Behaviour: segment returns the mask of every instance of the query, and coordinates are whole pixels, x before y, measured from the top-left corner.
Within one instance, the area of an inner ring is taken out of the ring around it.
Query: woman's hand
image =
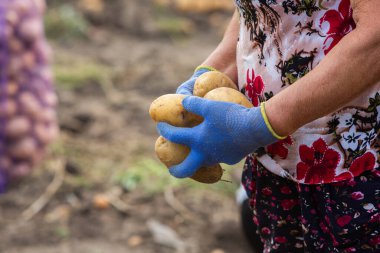
[[[191,150],[190,154],[181,164],[174,166],[169,170],[172,175],[179,178],[189,177],[193,175],[199,167],[212,165],[218,163],[235,164],[258,148],[275,142],[278,139],[272,134],[270,125],[265,120],[265,108],[262,107],[248,108],[232,103],[213,101],[192,96],[183,99],[183,106],[187,110],[203,117],[204,121],[199,125],[192,128],[181,128],[172,126],[166,123],[159,123],[157,127],[159,134],[172,142],[182,144],[188,146]]]

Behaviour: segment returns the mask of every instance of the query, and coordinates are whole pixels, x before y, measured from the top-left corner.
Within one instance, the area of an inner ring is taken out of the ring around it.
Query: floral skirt
[[[257,226],[257,232],[264,245],[264,253],[287,252],[291,253],[306,252],[346,253],[351,252],[380,252],[380,169],[368,171],[359,176],[349,180],[323,185],[309,185],[299,184],[271,173],[253,158],[249,157],[246,162],[246,168],[243,174],[243,183],[249,196],[254,214],[254,221]]]

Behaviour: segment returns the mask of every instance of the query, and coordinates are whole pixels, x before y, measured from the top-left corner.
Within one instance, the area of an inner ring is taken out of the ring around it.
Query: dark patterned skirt
[[[287,252],[291,253],[304,252],[332,252],[336,253],[359,252],[380,252],[380,169],[368,171],[359,176],[352,179],[335,183],[319,185],[309,185],[299,184],[271,173],[253,158],[249,157],[246,162],[246,168],[243,174],[243,184],[246,189],[254,215],[254,221],[257,226],[257,233],[264,245],[264,253]]]

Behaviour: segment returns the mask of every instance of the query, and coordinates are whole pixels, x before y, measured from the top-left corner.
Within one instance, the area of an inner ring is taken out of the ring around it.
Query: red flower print
[[[282,186],[280,190],[282,194],[291,194],[292,193],[290,188],[287,186]]]
[[[319,226],[323,232],[328,234],[329,233],[329,229],[322,221],[321,223],[320,221]]]
[[[258,226],[259,224],[258,220],[256,216],[253,217],[254,224]]]
[[[293,142],[290,136],[289,136],[283,140],[278,141],[272,144],[267,146],[267,152],[272,155],[277,155],[282,159],[286,159],[288,155],[288,149],[285,145],[285,144],[292,145],[293,143]]]
[[[251,69],[251,77],[250,75],[250,71],[248,68],[247,72],[246,81],[246,92],[247,96],[251,99],[252,103],[255,107],[259,106],[259,97],[263,92],[265,87],[261,76],[255,76],[255,73],[253,69]]]
[[[372,215],[370,220],[368,221],[372,223],[373,222],[374,222],[378,223],[376,222],[380,223],[380,213],[375,213],[377,214]]]
[[[380,213],[377,213],[372,216],[371,217],[370,221],[368,222],[372,223],[377,222],[375,223],[380,223]]]
[[[365,171],[371,170],[375,167],[376,159],[373,153],[369,152],[366,153],[360,157],[354,160],[349,169],[349,170],[353,175],[354,176],[358,176],[364,172]]]
[[[328,10],[320,20],[320,27],[326,21],[329,25],[329,29],[327,32],[327,36],[324,42],[324,53],[327,54],[343,37],[354,29],[355,29],[356,25],[353,18],[352,10],[350,4],[350,0],[342,0],[337,10]]]
[[[267,227],[263,227],[261,230],[262,234],[267,235],[271,234],[270,233],[270,229]]]
[[[300,145],[299,150],[301,161],[297,165],[297,180],[304,180],[305,183],[328,183],[333,181],[335,177],[335,171],[340,160],[340,156],[338,152],[333,149],[328,148],[328,147],[324,140],[320,138],[313,143],[311,147],[304,145]]]
[[[262,193],[266,196],[270,196],[272,194],[272,190],[268,187],[266,187],[262,189]]]
[[[347,183],[348,186],[353,187],[357,184],[356,183],[354,179],[352,177]]]
[[[286,243],[287,241],[286,237],[284,236],[277,236],[279,237],[275,237],[274,240],[276,243],[281,243],[279,244],[283,243]]]
[[[360,200],[364,199],[364,194],[362,192],[358,191],[359,192],[354,192],[351,194],[351,198],[355,200]]]
[[[353,247],[349,247],[351,248],[347,248],[346,251],[347,253],[356,252],[356,249]]]
[[[342,216],[337,219],[337,223],[340,227],[344,227],[346,225],[351,221],[352,217],[349,215],[346,215]]]
[[[380,245],[380,235],[376,236],[375,237],[370,239],[370,241],[369,241],[371,245],[376,246],[376,245]]]
[[[281,203],[282,208],[287,211],[288,210],[294,209],[292,208],[298,204],[297,200],[293,199],[284,199],[286,200],[282,200]]]
[[[349,172],[344,172],[335,177],[336,182],[337,181],[341,181],[346,180],[352,178],[352,174]]]

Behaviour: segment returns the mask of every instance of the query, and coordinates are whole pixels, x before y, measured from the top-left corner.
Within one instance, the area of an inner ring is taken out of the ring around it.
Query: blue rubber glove
[[[203,74],[210,71],[216,71],[214,68],[206,66],[200,66],[195,69],[194,73],[190,78],[190,79],[181,84],[177,89],[176,93],[179,94],[189,95],[193,95],[193,91],[196,79]]]
[[[157,125],[157,129],[160,135],[173,142],[185,145],[189,147],[191,151],[187,158],[180,164],[171,167],[169,171],[174,177],[181,178],[190,177],[202,166],[209,166],[218,163],[234,164],[238,162],[246,156],[260,148],[272,143],[284,137],[277,136],[271,127],[265,115],[265,108],[263,103],[260,107],[248,108],[232,103],[213,101],[193,96],[188,96],[183,101],[184,109],[204,117],[204,121],[199,125],[192,128],[185,128],[175,127],[165,123],[161,122]]]

